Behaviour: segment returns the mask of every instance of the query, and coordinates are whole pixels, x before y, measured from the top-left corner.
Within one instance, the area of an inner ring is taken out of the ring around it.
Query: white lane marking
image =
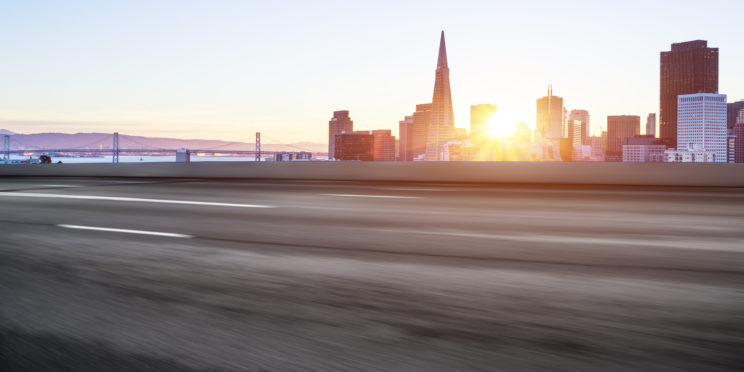
[[[45,187],[62,187],[66,188],[81,187],[78,185],[69,185],[51,184],[43,184],[38,186]]]
[[[127,184],[150,184],[155,183],[157,182],[149,181],[118,181],[106,180],[105,183]]]
[[[690,196],[723,197],[744,198],[744,193],[737,192],[739,190],[731,191],[735,188],[722,189],[718,192],[710,192],[658,190],[659,191],[650,190],[646,191],[640,190],[631,190],[627,191],[619,190],[605,190],[561,189],[539,188],[533,189],[525,188],[521,189],[513,188],[474,188],[475,191],[502,192],[537,193],[549,194],[553,193],[558,194],[586,194],[609,195],[646,196]],[[564,186],[571,186],[569,183]],[[604,185],[597,185],[596,186],[601,187]],[[701,189],[706,187],[700,187]]]
[[[76,225],[59,224],[55,226],[71,229],[86,230],[98,231],[113,232],[134,234],[149,235],[168,237],[185,238],[193,238],[193,236],[184,234],[161,232],[138,230],[125,229],[113,228],[99,227]]]
[[[446,189],[426,188],[410,188],[398,187],[395,187],[391,188],[381,188],[385,190],[407,191],[452,191],[454,190]]]
[[[373,229],[376,231],[388,233],[402,233],[441,236],[486,239],[520,242],[580,244],[595,245],[613,245],[670,248],[697,249],[712,249],[730,251],[741,251],[740,247],[744,246],[744,239],[736,238],[712,242],[708,240],[703,241],[688,239],[684,240],[674,237],[668,237],[664,240],[656,240],[604,237],[593,237],[535,234],[495,234],[458,231],[425,231],[402,229]]]
[[[410,196],[404,196],[382,195],[377,195],[357,194],[320,194],[326,196],[344,197],[348,197],[371,198],[381,198],[402,199],[417,199],[420,197]]]
[[[0,192],[0,197],[5,196],[40,198],[48,198],[94,200],[152,203],[171,204],[197,205],[204,206],[234,207],[243,208],[275,208],[274,206],[266,205],[211,202],[161,199],[155,199],[124,197],[98,196],[90,195],[49,194],[35,193],[7,192]]]

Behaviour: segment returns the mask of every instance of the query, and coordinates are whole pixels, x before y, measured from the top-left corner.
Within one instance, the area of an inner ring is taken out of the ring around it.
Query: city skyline
[[[399,120],[431,97],[431,74],[439,40],[434,36],[443,28],[447,34],[456,127],[468,127],[470,106],[485,103],[499,105],[500,111],[535,128],[534,100],[542,96],[550,83],[568,110],[587,109],[592,117],[591,135],[597,135],[610,115],[645,115],[659,112],[659,54],[673,43],[702,39],[721,50],[719,92],[727,94],[731,102],[744,98],[744,69],[737,61],[744,60],[744,52],[737,42],[734,12],[722,12],[715,21],[689,23],[696,15],[693,8],[670,9],[675,17],[658,18],[661,2],[650,2],[646,8],[632,2],[617,7],[621,13],[652,20],[653,35],[631,29],[606,46],[612,24],[625,20],[603,14],[600,5],[570,3],[564,11],[548,4],[537,14],[521,4],[500,11],[497,22],[479,24],[496,5],[474,4],[484,12],[447,11],[445,4],[432,4],[430,21],[417,21],[401,31],[388,26],[418,10],[414,3],[397,6],[385,3],[371,9],[360,5],[330,11],[325,7],[323,17],[350,14],[337,22],[348,27],[352,18],[361,24],[342,33],[312,27],[321,15],[300,4],[287,12],[285,21],[272,14],[273,5],[250,6],[233,2],[199,15],[202,6],[189,2],[164,16],[165,5],[153,5],[152,14],[143,12],[144,4],[123,7],[110,4],[93,6],[52,4],[40,11],[20,4],[2,4],[3,39],[9,57],[0,62],[0,67],[14,73],[5,75],[0,94],[0,127],[20,133],[114,131],[136,135],[235,140],[250,138],[256,130],[286,142],[305,141],[326,142],[329,111],[349,110],[359,130],[390,129],[397,136]],[[567,25],[553,28],[544,19],[553,13],[556,17],[585,16],[583,27]],[[203,28],[186,28],[181,24],[190,20],[203,22]],[[506,31],[517,24],[525,32],[519,38]],[[583,45],[592,53],[568,58]],[[274,20],[280,22],[261,32],[261,28]],[[380,12],[399,10],[380,18]],[[545,38],[534,37],[550,30]],[[265,21],[248,11],[260,13]]]

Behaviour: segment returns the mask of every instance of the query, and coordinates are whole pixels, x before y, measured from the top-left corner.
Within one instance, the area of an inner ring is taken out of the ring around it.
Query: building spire
[[[445,42],[444,31],[441,31],[441,36],[440,40],[439,53],[438,58],[437,69],[444,68],[448,68],[447,62],[446,47]]]
[[[445,144],[455,138],[454,134],[455,128],[449,77],[449,70],[447,62],[444,32],[442,31],[441,36],[437,68],[435,72],[435,80],[431,106],[432,110],[426,138],[426,149],[425,160],[431,160],[435,161],[442,160],[442,153]]]

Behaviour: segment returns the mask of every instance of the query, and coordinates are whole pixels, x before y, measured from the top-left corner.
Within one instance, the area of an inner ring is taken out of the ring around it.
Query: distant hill
[[[111,149],[113,144],[113,133],[78,133],[74,134],[56,133],[16,134],[9,131],[0,129],[0,133],[6,133],[11,135],[11,149],[15,150],[32,149]],[[233,142],[217,140],[183,139],[160,137],[152,137],[119,135],[119,148],[124,149],[139,149],[148,150],[185,148],[195,150],[254,150],[254,143],[240,142]],[[262,150],[271,151],[298,151],[327,152],[328,148],[326,144],[307,142],[297,142],[299,143],[280,144],[262,143]]]
[[[12,135],[17,134],[8,130],[2,129],[0,129],[0,135]]]

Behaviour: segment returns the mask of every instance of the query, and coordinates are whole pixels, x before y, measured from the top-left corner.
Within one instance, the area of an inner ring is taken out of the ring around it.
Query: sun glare
[[[495,138],[507,138],[513,133],[514,129],[514,125],[502,115],[496,114],[491,117],[488,123],[487,131],[490,137]]]

